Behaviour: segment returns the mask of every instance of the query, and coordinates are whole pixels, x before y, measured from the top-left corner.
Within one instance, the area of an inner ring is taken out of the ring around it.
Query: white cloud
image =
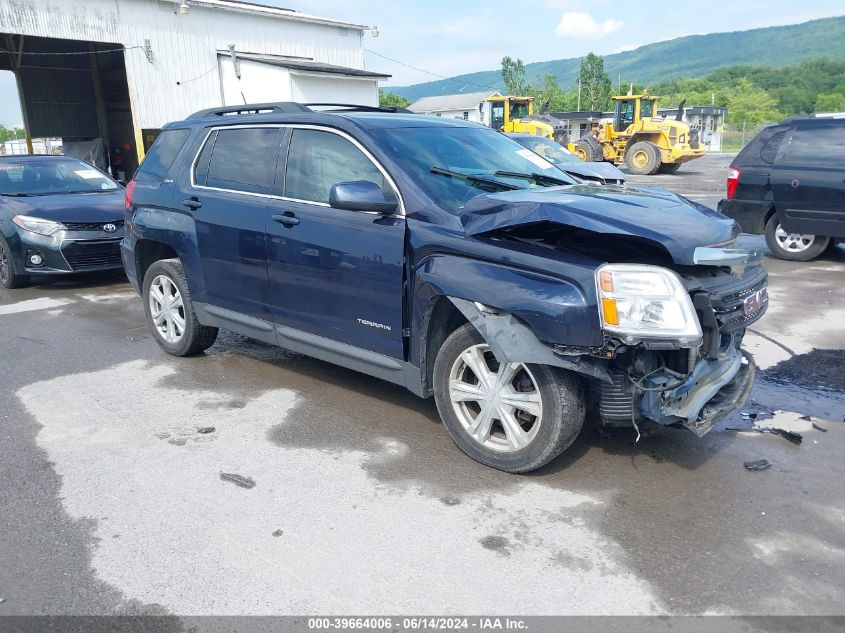
[[[587,12],[574,11],[563,13],[560,21],[555,30],[556,36],[584,39],[599,39],[620,30],[624,24],[619,20],[611,18],[600,22]]]

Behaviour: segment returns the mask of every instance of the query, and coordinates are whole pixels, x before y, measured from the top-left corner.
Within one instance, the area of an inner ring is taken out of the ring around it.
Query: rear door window
[[[166,174],[191,132],[189,129],[169,129],[163,131],[157,138],[140,166],[136,175],[136,180],[163,180]]]
[[[252,193],[271,194],[280,144],[281,128],[257,128],[244,128],[222,129],[218,131],[209,159],[206,181],[206,186],[221,189]]]
[[[381,172],[365,154],[349,140],[331,132],[306,129],[294,129],[292,135],[288,157],[284,189],[284,196],[297,200],[328,203],[331,187],[339,182],[366,181],[374,182],[385,190],[385,180]]]

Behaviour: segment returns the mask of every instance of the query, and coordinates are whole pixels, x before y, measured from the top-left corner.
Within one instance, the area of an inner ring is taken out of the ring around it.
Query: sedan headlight
[[[17,215],[12,220],[16,225],[24,229],[41,235],[50,236],[57,232],[66,228],[63,224],[53,221],[29,216]]]
[[[608,264],[597,269],[596,280],[602,325],[606,331],[619,334],[624,342],[631,344],[643,338],[671,339],[685,345],[695,344],[702,336],[700,324],[687,291],[677,274],[670,270],[656,266],[628,264]]]

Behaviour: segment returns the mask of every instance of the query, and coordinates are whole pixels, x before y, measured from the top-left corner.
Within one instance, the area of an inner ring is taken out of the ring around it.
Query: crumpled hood
[[[734,221],[708,208],[663,190],[644,187],[579,185],[560,187],[527,189],[479,195],[467,203],[460,218],[467,235],[478,235],[505,228],[547,222],[608,234],[634,236],[651,240],[662,245],[678,265],[692,265],[695,248],[720,244],[736,238],[740,230]]]
[[[123,188],[108,192],[84,194],[56,194],[28,197],[20,197],[5,196],[1,199],[15,215],[25,215],[60,222],[111,222],[124,219],[124,193]]]
[[[599,178],[605,181],[626,181],[626,175],[614,165],[608,162],[580,162],[578,163],[563,163],[556,165],[560,170],[577,176]]]

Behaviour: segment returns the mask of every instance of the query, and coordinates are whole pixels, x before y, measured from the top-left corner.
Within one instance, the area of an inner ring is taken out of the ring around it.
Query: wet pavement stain
[[[510,556],[509,546],[510,548],[510,542],[506,537],[491,535],[480,539],[479,542],[484,548],[495,552],[503,556]]]
[[[761,378],[776,383],[803,387],[811,391],[845,392],[845,350],[825,349],[815,349],[808,353],[796,355],[761,372]]]

